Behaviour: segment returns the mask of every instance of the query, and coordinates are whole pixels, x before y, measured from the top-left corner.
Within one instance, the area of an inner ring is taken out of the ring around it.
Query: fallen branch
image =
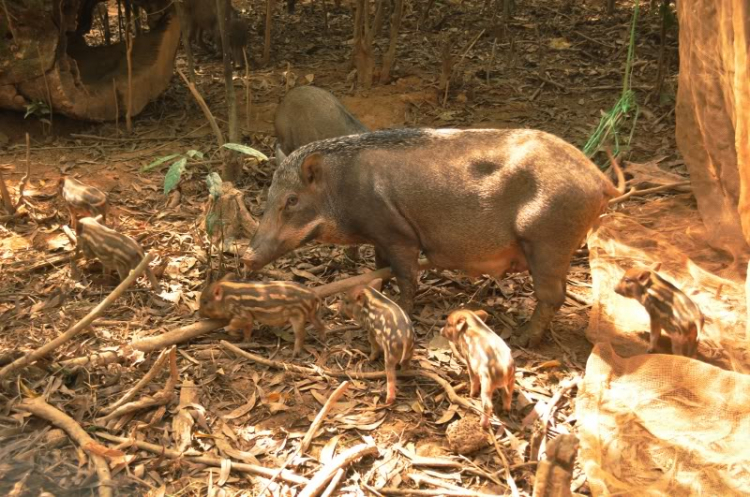
[[[227,325],[229,321],[221,320],[207,320],[194,323],[190,325],[181,327],[175,330],[170,331],[160,335],[144,338],[131,343],[131,347],[142,352],[149,352],[161,349],[187,341],[199,336],[221,328]]]
[[[510,470],[509,463],[498,442],[497,439],[491,431],[488,435],[502,463],[505,470],[506,481],[511,491],[512,497],[519,497],[518,489]]]
[[[339,469],[347,466],[366,456],[377,454],[379,451],[375,445],[367,444],[360,444],[346,450],[334,458],[320,470],[316,474],[298,495],[298,497],[314,497],[324,490],[330,480]]]
[[[83,331],[106,309],[130,287],[145,270],[153,258],[153,254],[147,253],[143,259],[138,265],[115,289],[112,293],[108,296],[82,319],[62,335],[44,345],[38,349],[22,357],[1,369],[0,370],[0,380],[5,378],[11,373],[17,370],[22,369],[45,356]]]
[[[208,466],[221,468],[222,464],[226,464],[227,459],[203,455],[199,456],[188,455],[179,451],[166,448],[162,446],[128,438],[119,437],[102,432],[96,432],[96,436],[104,439],[122,444],[128,444],[136,447],[170,459],[180,459],[195,463],[203,464]],[[251,464],[231,461],[231,469],[240,472],[254,474],[265,478],[269,478],[275,473],[273,469]],[[309,480],[290,471],[283,471],[279,478],[286,482],[299,485],[303,485],[308,484]]]
[[[125,357],[122,350],[117,351],[106,351],[89,355],[61,361],[59,364],[63,367],[69,368],[87,366],[95,367],[112,364],[123,360]]]
[[[637,190],[633,188],[628,192],[618,197],[613,198],[609,201],[609,205],[613,205],[621,202],[631,197],[638,197],[673,189],[684,187],[690,185],[690,181],[684,181],[641,190]]]
[[[174,397],[174,390],[179,378],[176,362],[176,347],[173,346],[170,350],[168,355],[170,364],[170,375],[163,389],[154,395],[144,397],[136,401],[127,403],[115,409],[108,414],[97,419],[97,423],[103,424],[112,419],[131,413],[158,406],[163,406],[169,404]]]
[[[414,481],[418,486],[423,483],[429,484],[439,488],[441,490],[433,490],[434,494],[432,495],[443,495],[443,491],[459,492],[468,497],[489,497],[497,494],[489,494],[461,488],[425,474],[414,473],[410,473],[406,476]]]
[[[343,292],[360,285],[366,285],[371,281],[377,279],[386,279],[392,276],[392,272],[390,266],[373,271],[320,286],[312,289],[322,298]],[[425,270],[435,267],[425,259],[419,260],[419,270]]]
[[[502,485],[501,481],[493,475],[475,467],[469,466],[470,461],[455,461],[447,458],[427,457],[420,456],[410,452],[401,446],[395,448],[403,455],[409,459],[412,466],[423,466],[456,469],[482,477],[492,481],[498,485]]]
[[[228,342],[220,341],[221,346],[233,352],[254,362],[274,368],[298,373],[302,375],[323,375],[334,377],[356,379],[384,379],[386,375],[385,371],[373,372],[341,371],[337,371],[322,367],[310,368],[267,359],[243,350]],[[421,370],[405,370],[399,372],[399,377],[422,377],[430,379],[439,384],[445,391],[450,401],[482,415],[483,410],[466,399],[456,394],[450,383],[433,372]]]
[[[478,494],[472,490],[443,490],[437,491],[433,489],[403,489],[386,487],[377,490],[379,493],[387,495],[410,495],[432,497],[436,495],[451,497],[476,497]],[[479,494],[480,495],[491,495],[489,494]]]
[[[318,414],[309,428],[305,436],[295,451],[289,456],[281,467],[269,481],[265,485],[258,495],[262,496],[266,490],[275,480],[278,475],[300,454],[305,452],[308,448],[313,438],[323,421],[325,417],[339,398],[343,395],[350,385],[349,381],[343,381],[337,388],[322,407]]]
[[[452,403],[460,405],[468,410],[472,410],[479,414],[483,414],[483,410],[465,398],[458,395],[448,381],[442,378],[435,373],[428,371],[420,370],[422,371],[415,371],[414,375],[428,378],[439,384],[444,390]],[[405,372],[399,372],[399,375],[406,376]]]
[[[338,486],[345,473],[344,469],[338,469],[329,483],[326,489],[321,495],[321,497],[330,497]]]
[[[162,367],[165,361],[167,360],[169,351],[164,349],[150,369],[138,383],[129,390],[126,394],[113,404],[102,409],[102,414],[107,414],[111,413],[124,404],[129,401],[159,373],[162,371]],[[174,351],[174,348],[170,350]]]
[[[85,451],[89,454],[95,467],[99,480],[99,497],[109,497],[114,496],[109,467],[104,457],[99,454],[104,453],[108,450],[91,438],[87,432],[72,418],[65,413],[50,405],[41,397],[37,397],[18,404],[19,408],[45,420],[63,430]]]

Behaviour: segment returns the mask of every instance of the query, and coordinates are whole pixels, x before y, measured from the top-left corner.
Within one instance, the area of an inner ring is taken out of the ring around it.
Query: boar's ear
[[[279,143],[278,144],[278,140],[275,145],[275,155],[276,167],[280,166],[282,162],[286,159],[286,155],[282,150]]]
[[[321,172],[321,165],[323,157],[319,152],[315,152],[305,157],[301,165],[301,174],[303,183],[308,186],[319,181]]]
[[[483,321],[486,322],[489,317],[488,313],[486,311],[482,310],[475,310],[474,313],[478,317]]]
[[[372,280],[369,284],[369,286],[374,289],[379,291],[382,289],[382,285],[383,281],[382,278],[378,278],[374,280]]]

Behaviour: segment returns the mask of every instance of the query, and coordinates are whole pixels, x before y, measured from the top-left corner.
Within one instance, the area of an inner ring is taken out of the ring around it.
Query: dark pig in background
[[[295,150],[314,141],[368,132],[368,128],[363,124],[330,92],[314,86],[300,86],[289,91],[277,108],[274,119],[274,125],[276,136],[276,148],[275,152],[277,165],[280,165],[284,158]]]
[[[572,256],[608,205],[608,200],[621,192],[578,148],[547,132],[523,129],[494,129],[462,130],[404,129],[379,131],[315,142],[296,150],[275,170],[266,209],[257,231],[243,260],[252,269],[258,269],[313,239],[322,243],[351,244],[372,243],[380,255],[377,266],[391,265],[401,293],[399,305],[411,312],[417,284],[419,249],[438,268],[463,270],[471,275],[503,275],[528,269],[532,276],[538,304],[517,343],[537,345],[565,297],[567,273]]]
[[[184,0],[184,9],[187,20],[186,30],[191,43],[197,39],[198,44],[206,51],[211,51],[203,36],[208,32],[215,47],[221,49],[222,43],[218,23],[216,4],[215,0]],[[230,21],[228,27],[228,35],[230,47],[235,65],[244,65],[244,58],[242,54],[242,49],[247,43],[248,24],[240,16],[237,10],[230,6]]]

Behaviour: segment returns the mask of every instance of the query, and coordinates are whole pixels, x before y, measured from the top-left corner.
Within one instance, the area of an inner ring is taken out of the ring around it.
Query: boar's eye
[[[298,197],[295,195],[290,195],[287,199],[286,203],[286,207],[293,207],[297,205],[298,203]]]

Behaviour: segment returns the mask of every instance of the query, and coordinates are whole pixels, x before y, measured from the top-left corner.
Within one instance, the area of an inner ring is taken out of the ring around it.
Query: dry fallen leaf
[[[232,420],[243,416],[252,410],[256,403],[256,394],[254,391],[249,400],[243,405],[235,409],[226,415],[222,416],[224,420]],[[273,393],[269,395],[269,400],[272,394]]]

